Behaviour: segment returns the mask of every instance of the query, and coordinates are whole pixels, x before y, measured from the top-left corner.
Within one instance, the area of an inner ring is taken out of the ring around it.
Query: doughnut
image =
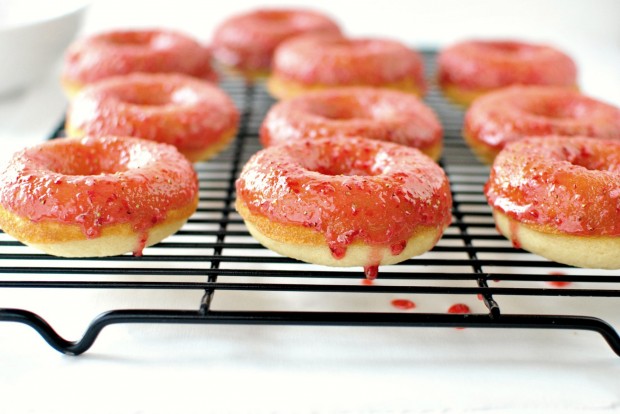
[[[212,41],[213,53],[214,58],[226,68],[239,72],[250,78],[267,76],[270,71],[273,54],[277,46],[285,40],[298,35],[310,33],[340,33],[339,25],[327,16],[314,11],[302,9],[258,9],[233,16],[225,21],[215,29]]]
[[[236,135],[239,121],[239,113],[231,99],[218,87],[205,81],[179,74],[148,74],[138,73],[106,79],[85,88],[72,100],[67,114],[66,129],[69,136],[106,135],[134,136],[173,145],[192,162],[208,159],[226,147]]]
[[[398,41],[376,38],[348,38],[341,35],[330,34],[300,36],[283,42],[275,51],[272,72],[267,84],[270,94],[276,98],[283,99],[290,98],[312,90],[348,86],[366,86],[390,88],[421,96],[427,91],[423,71],[423,60],[419,54]]]
[[[158,242],[179,229],[196,209],[198,200],[197,178],[192,166],[174,147],[136,138],[106,136],[108,137],[60,138],[17,152],[0,175],[0,226],[3,231],[30,246],[52,255],[67,257],[94,257],[118,255],[129,252],[140,255],[143,249]]]
[[[396,143],[417,148],[436,161],[441,154],[443,130],[439,121],[433,110],[423,103],[414,95],[394,90],[365,87],[349,87],[315,91],[278,103],[272,107],[265,118],[260,130],[260,139],[264,147],[306,137],[314,138],[323,136],[340,135],[358,136]]]
[[[466,106],[470,104],[478,97],[494,90],[514,85],[558,86],[577,88],[577,68],[572,59],[564,53],[550,46],[507,40],[471,40],[458,43],[446,48],[438,54],[438,83],[446,96],[453,101]]]
[[[416,149],[392,143],[357,137],[334,136],[295,140],[287,143],[266,148],[253,155],[244,167],[236,183],[236,207],[252,236],[266,247],[280,254],[306,262],[330,266],[363,266],[367,277],[375,278],[379,265],[394,264],[427,251],[435,245],[450,222],[452,200],[448,181],[444,172],[436,163]]]
[[[463,133],[465,140],[482,162],[490,164],[502,148],[508,143],[527,136],[544,135],[564,135],[568,136],[581,135],[610,139],[620,139],[620,109],[613,106],[583,95],[574,90],[557,87],[516,86],[490,93],[476,100],[468,109],[465,115]]]
[[[139,30],[109,31],[81,39],[71,44],[65,55],[61,76],[61,83],[67,96],[72,97],[83,87],[109,77],[139,72],[152,73],[180,73],[210,81],[218,80],[216,74],[211,65],[211,51],[186,35],[174,31],[158,29]]]
[[[611,269],[620,268],[620,190],[620,141],[585,137],[544,136],[525,138],[510,144],[498,155],[493,164],[489,180],[485,187],[485,194],[492,209],[498,230],[516,246],[557,262],[579,267]]]

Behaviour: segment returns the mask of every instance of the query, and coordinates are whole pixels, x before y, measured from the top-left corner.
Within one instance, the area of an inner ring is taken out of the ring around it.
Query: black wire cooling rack
[[[582,270],[560,265],[516,249],[496,231],[481,189],[488,176],[488,168],[478,163],[461,140],[462,110],[444,101],[438,90],[432,88],[425,100],[438,112],[445,130],[445,149],[441,163],[450,177],[454,197],[453,222],[432,252],[396,265],[382,267],[377,281],[364,284],[362,269],[335,269],[305,264],[279,256],[265,249],[252,239],[234,209],[234,182],[245,161],[259,149],[258,130],[264,116],[273,102],[261,84],[246,84],[241,79],[225,78],[221,84],[242,111],[242,122],[238,137],[231,148],[209,162],[196,164],[200,182],[200,202],[197,212],[179,232],[157,245],[146,249],[142,257],[125,256],[97,259],[65,259],[51,257],[29,249],[4,234],[0,234],[0,307],[18,289],[22,295],[63,290],[70,296],[77,291],[101,290],[108,299],[122,294],[139,297],[138,291],[158,291],[161,298],[181,292],[193,292],[181,308],[143,307],[138,299],[134,308],[109,308],[92,318],[81,338],[75,342],[63,339],[46,319],[45,310],[29,310],[22,306],[0,308],[0,321],[23,323],[33,328],[55,349],[65,354],[76,355],[89,350],[104,327],[114,324],[144,323],[169,324],[239,324],[510,328],[587,330],[600,333],[616,354],[620,355],[620,339],[613,325],[598,315],[584,315],[574,306],[575,316],[557,312],[556,304],[565,300],[614,301],[604,309],[612,309],[620,304],[620,273]],[[429,311],[420,308],[405,310],[381,308],[387,297],[400,298],[405,305],[416,302],[477,301],[479,307],[466,314],[452,314],[445,309]],[[434,72],[434,52],[423,52],[430,80]],[[281,304],[291,302],[303,305],[291,308]],[[522,299],[517,307],[512,304],[514,298]]]

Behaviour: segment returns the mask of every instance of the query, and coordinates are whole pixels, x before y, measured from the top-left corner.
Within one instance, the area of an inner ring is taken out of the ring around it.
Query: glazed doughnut
[[[530,137],[510,144],[496,157],[485,191],[489,203],[492,207],[498,230],[517,246],[557,262],[580,267],[612,269],[620,268],[620,213],[620,142],[579,137],[548,136],[544,137]]]
[[[419,54],[397,41],[375,38],[348,38],[341,35],[305,35],[283,42],[275,51],[272,73],[268,80],[268,89],[272,96],[281,99],[290,98],[312,90],[348,86],[369,86],[396,89],[421,96],[427,91],[423,71],[423,61]]]
[[[107,79],[85,88],[72,101],[67,114],[66,129],[69,136],[107,135],[133,136],[174,145],[192,162],[206,159],[214,155],[226,147],[236,135],[239,121],[239,113],[231,99],[224,92],[214,85],[198,79],[178,74],[132,74]]]
[[[306,137],[311,138],[338,135],[358,136],[396,143],[417,148],[436,161],[441,154],[443,130],[434,111],[413,95],[398,91],[379,88],[359,87],[348,87],[311,92],[276,104],[270,110],[265,118],[260,130],[260,138],[263,145],[268,146]]]
[[[490,93],[476,100],[465,114],[463,135],[466,141],[480,159],[489,165],[501,149],[508,143],[527,136],[542,135],[565,135],[569,136],[580,135],[611,139],[620,139],[620,109],[610,105],[585,96],[571,89],[551,87],[512,87]]]
[[[320,137],[312,139],[302,139],[264,149],[255,154],[244,167],[236,184],[237,198],[236,207],[252,235],[263,245],[281,254],[307,262],[331,266],[364,266],[367,277],[375,277],[379,265],[393,264],[423,253],[434,246],[451,220],[451,195],[448,181],[442,169],[429,158],[416,149],[396,144],[357,137]]]
[[[128,252],[140,255],[144,247],[154,244],[178,230],[196,209],[198,200],[198,187],[196,174],[191,165],[174,147],[136,138],[107,137],[61,138],[18,152],[0,175],[0,227],[8,234],[28,245],[53,255],[68,257],[93,257],[117,255]]]
[[[273,53],[278,45],[285,40],[298,35],[310,33],[341,33],[337,23],[327,16],[314,11],[301,9],[258,9],[249,12],[233,16],[217,27],[214,33],[212,44],[214,57],[225,67],[240,72],[248,77],[267,76],[270,71]]]
[[[473,40],[458,43],[441,51],[438,57],[438,83],[447,97],[460,104],[469,105],[478,97],[496,89],[514,85],[529,85],[571,87],[577,88],[577,69],[572,59],[564,53],[552,47],[515,41],[493,41]]]
[[[184,34],[168,30],[145,29],[141,30],[109,31],[76,41],[67,49],[61,76],[61,82],[67,96],[72,97],[84,86],[109,77],[138,72],[155,73],[180,73],[210,81],[215,81],[217,77],[211,65],[211,54],[210,50]]]

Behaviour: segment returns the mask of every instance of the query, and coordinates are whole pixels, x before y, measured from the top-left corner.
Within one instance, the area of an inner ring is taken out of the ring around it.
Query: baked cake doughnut
[[[191,165],[174,147],[136,138],[104,137],[59,138],[19,152],[0,175],[0,226],[5,232],[26,244],[52,255],[70,257],[93,257],[117,255],[128,252],[140,255],[144,247],[154,244],[178,230],[196,209],[198,200],[198,186],[196,174]]]
[[[496,157],[485,191],[489,203],[492,207],[498,230],[517,246],[557,262],[580,267],[612,269],[620,268],[620,184],[620,141],[577,137],[548,136],[544,137],[530,137],[510,144]]]
[[[236,207],[252,235],[263,245],[281,254],[307,262],[331,266],[364,266],[367,277],[375,278],[379,265],[393,264],[426,252],[434,246],[451,220],[451,193],[446,175],[436,163],[416,149],[392,143],[361,138],[340,136],[298,140],[264,149],[255,154],[244,167],[236,184],[237,199]]]
[[[466,141],[480,159],[489,165],[501,149],[508,143],[527,136],[542,135],[582,135],[601,138],[620,139],[620,109],[613,106],[583,95],[576,91],[565,88],[528,86],[530,87],[511,87],[490,93],[476,100],[467,111],[465,116],[463,135]]]
[[[85,88],[72,101],[67,115],[66,128],[68,136],[107,135],[133,136],[174,145],[192,162],[207,159],[227,147],[237,133],[240,114],[226,93],[213,84],[194,78],[177,74],[132,74],[107,79]]]
[[[440,123],[434,111],[413,95],[394,90],[364,87],[348,87],[311,92],[279,103],[272,107],[265,118],[260,130],[260,140],[264,146],[283,143],[296,139],[338,135],[358,136],[396,143],[417,148],[436,161],[441,155],[443,131]]]
[[[212,42],[214,56],[224,67],[238,71],[250,78],[269,75],[273,53],[278,45],[285,40],[298,35],[310,33],[341,33],[337,23],[327,16],[315,11],[301,9],[258,9],[234,16],[228,19],[216,28]]]
[[[218,78],[211,65],[211,51],[186,35],[171,30],[153,29],[137,30],[109,31],[78,40],[69,47],[66,53],[61,78],[62,85],[68,97],[72,97],[84,86],[109,77],[138,72],[153,73],[180,73],[213,82]]]
[[[348,86],[366,86],[392,88],[420,96],[425,95],[426,87],[423,70],[423,60],[419,54],[397,41],[377,38],[348,38],[341,35],[305,35],[284,42],[276,49],[271,75],[268,80],[268,89],[272,96],[281,99],[290,98],[312,90]]]
[[[491,91],[513,85],[531,85],[568,87],[577,88],[577,68],[572,59],[564,53],[550,46],[506,40],[471,40],[455,44],[441,51],[438,57],[438,82],[445,95],[453,101],[463,105],[469,105],[478,97]]]

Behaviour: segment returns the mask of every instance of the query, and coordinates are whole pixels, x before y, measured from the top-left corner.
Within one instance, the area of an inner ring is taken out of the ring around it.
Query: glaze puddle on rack
[[[196,164],[200,181],[200,201],[198,211],[180,231],[159,244],[145,250],[143,257],[123,256],[99,259],[60,259],[36,252],[0,233],[0,320],[31,325],[54,349],[67,354],[78,354],[88,350],[104,327],[113,324],[143,323],[186,324],[240,324],[435,327],[557,329],[588,330],[600,333],[616,353],[620,356],[620,339],[614,327],[620,324],[620,315],[614,311],[620,304],[620,273],[568,268],[516,249],[496,231],[481,189],[488,175],[488,168],[479,164],[460,138],[463,111],[444,101],[437,89],[432,89],[425,100],[438,112],[445,130],[445,149],[441,163],[449,175],[454,195],[453,223],[433,251],[397,265],[381,267],[378,279],[370,283],[364,282],[362,269],[329,268],[301,263],[266,250],[251,238],[234,207],[234,182],[243,164],[260,146],[257,138],[260,123],[273,101],[266,93],[262,84],[247,85],[238,79],[226,78],[222,84],[242,111],[242,125],[237,140],[228,150],[209,162]],[[425,56],[429,78],[434,71],[434,52],[426,52]],[[470,309],[465,313],[449,313],[450,306],[462,303]],[[58,298],[56,308],[40,306],[42,298]],[[94,305],[90,294],[93,290],[105,292]],[[86,300],[97,313],[85,314],[81,311]],[[62,338],[82,338],[74,342]]]

